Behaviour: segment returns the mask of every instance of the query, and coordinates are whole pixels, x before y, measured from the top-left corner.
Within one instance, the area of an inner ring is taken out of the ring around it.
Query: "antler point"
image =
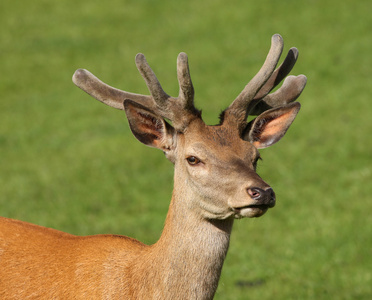
[[[86,80],[87,76],[90,72],[85,69],[77,69],[74,73],[72,79],[72,80],[75,85],[79,85],[81,82]]]
[[[188,57],[186,53],[184,52],[180,52],[182,53],[179,53],[177,60],[181,62],[186,62],[187,64],[188,60]]]
[[[272,40],[276,40],[277,39],[279,41],[283,41],[283,39],[281,35],[277,33],[278,34],[274,34],[272,37]]]
[[[142,62],[143,61],[147,59],[145,57],[144,54],[140,53],[138,53],[135,58],[136,63]]]

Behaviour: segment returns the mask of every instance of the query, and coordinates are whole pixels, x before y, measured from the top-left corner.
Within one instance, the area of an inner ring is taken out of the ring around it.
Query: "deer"
[[[283,137],[299,111],[300,105],[296,100],[304,89],[307,80],[305,75],[289,75],[298,57],[298,49],[291,48],[282,63],[277,67],[283,48],[283,39],[278,33],[272,36],[270,49],[262,67],[232,103],[220,114],[220,124],[207,126],[202,119],[201,112],[194,105],[194,90],[190,74],[187,54],[179,53],[177,60],[177,74],[180,94],[176,97],[169,96],[163,89],[143,54],[137,54],[135,59],[136,65],[148,88],[150,95],[143,95],[120,90],[106,84],[85,69],[78,69],[73,76],[73,82],[80,88],[98,100],[111,107],[125,111],[133,135],[143,144],[162,150],[168,160],[174,164],[174,187],[163,230],[158,241],[151,245],[147,245],[130,237],[106,234],[87,236],[78,236],[52,229],[4,217],[0,217],[0,299],[212,299],[215,295],[224,261],[228,250],[231,232],[235,219],[260,217],[277,204],[274,190],[256,173],[256,165],[260,157],[259,150],[273,145]],[[276,90],[272,91],[284,78],[283,84]],[[248,122],[248,115],[257,117]]]

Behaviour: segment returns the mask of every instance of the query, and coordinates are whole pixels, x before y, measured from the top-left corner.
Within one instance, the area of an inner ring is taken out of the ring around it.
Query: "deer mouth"
[[[233,208],[235,218],[238,219],[247,217],[250,218],[259,217],[266,213],[267,210],[275,205],[269,204],[253,204],[237,208]]]

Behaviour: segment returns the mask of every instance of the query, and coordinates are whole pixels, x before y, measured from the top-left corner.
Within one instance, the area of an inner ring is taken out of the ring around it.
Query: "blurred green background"
[[[372,143],[371,139],[372,51],[372,2],[365,0],[219,1],[213,0],[143,1],[72,1],[24,1],[2,0],[0,4],[0,214],[80,235],[104,233],[124,234],[148,243],[154,243],[160,235],[171,196],[173,169],[161,152],[141,145],[131,134],[124,113],[102,105],[73,85],[70,78],[77,68],[86,68],[112,86],[137,93],[149,93],[134,64],[134,57],[137,52],[144,53],[166,91],[177,96],[176,57],[182,50],[188,54],[196,95],[196,105],[200,108],[207,123],[216,123],[219,112],[230,104],[261,66],[269,49],[271,35],[279,32],[286,42],[283,57],[290,47],[297,46],[300,56],[292,74],[307,74],[308,84],[300,100],[302,108],[295,122],[281,142],[261,153],[264,160],[260,162],[258,172],[277,191],[277,206],[260,219],[242,219],[235,223],[228,255],[215,299],[372,299]]]

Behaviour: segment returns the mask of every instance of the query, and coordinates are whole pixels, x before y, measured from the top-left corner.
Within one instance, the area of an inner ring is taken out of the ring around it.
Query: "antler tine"
[[[283,80],[289,73],[292,69],[296,62],[298,57],[298,52],[297,48],[293,47],[288,51],[288,53],[282,64],[273,72],[271,76],[264,85],[258,92],[254,98],[254,100],[260,99],[264,97]]]
[[[75,71],[72,79],[74,84],[90,95],[98,100],[103,103],[117,109],[124,110],[123,102],[127,99],[130,99],[136,102],[141,103],[145,106],[150,108],[154,107],[154,105],[151,97],[149,96],[126,92],[115,88],[108,85],[103,82],[87,70],[83,69],[79,69]]]
[[[294,101],[299,97],[306,85],[307,79],[305,75],[299,75],[297,76],[288,76],[284,81],[282,86],[278,90],[273,93],[269,94],[262,98],[262,100],[258,102],[256,106],[253,107],[249,113],[251,115],[258,115],[267,110],[275,107],[282,106]]]
[[[148,64],[146,59],[144,55],[142,53],[138,53],[135,59],[136,65],[140,73],[144,79],[149,90],[153,98],[158,105],[159,106],[161,107],[167,104],[164,102],[170,97],[163,89],[160,84],[155,74]]]
[[[160,115],[170,120],[175,128],[181,131],[188,125],[190,121],[196,117],[200,117],[200,113],[194,106],[193,100],[194,98],[194,91],[189,70],[187,54],[183,53],[179,53],[177,60],[177,73],[179,84],[179,95],[177,98],[169,96],[162,88],[155,74],[148,64],[143,54],[137,54],[136,59],[136,63],[137,67],[145,81],[152,96],[156,104],[156,112]]]
[[[276,69],[268,80],[253,99],[252,104],[256,103],[256,105],[252,105],[247,115],[258,115],[269,109],[287,104],[294,101],[298,98],[305,86],[307,81],[306,76],[302,75],[296,76],[288,76],[285,80],[281,88],[271,94],[267,94],[275,87],[289,74],[296,62],[298,57],[298,52],[297,48],[293,47],[289,51],[283,63]]]
[[[192,83],[189,69],[187,53],[182,52],[178,55],[177,60],[177,73],[180,91],[179,89],[179,96],[178,98],[184,100],[187,108],[193,108],[194,92],[193,84]]]
[[[260,70],[246,86],[243,90],[228,108],[224,113],[224,120],[229,120],[234,122],[238,124],[238,127],[241,127],[245,123],[248,113],[250,109],[250,105],[255,96],[264,85],[271,76],[278,62],[283,49],[283,39],[279,34],[275,34],[272,38],[271,43],[271,47],[264,63]]]

